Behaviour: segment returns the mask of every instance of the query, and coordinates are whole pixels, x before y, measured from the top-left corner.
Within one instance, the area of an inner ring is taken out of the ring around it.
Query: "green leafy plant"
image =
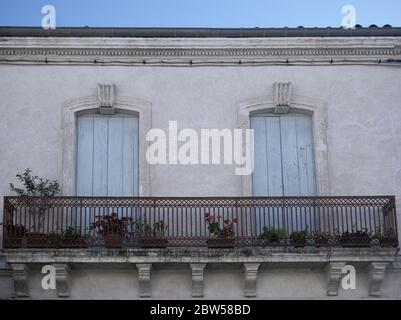
[[[59,184],[56,180],[50,180],[42,178],[32,175],[32,170],[28,168],[22,173],[17,174],[16,177],[22,184],[23,188],[18,188],[12,183],[9,184],[10,190],[16,193],[20,196],[24,196],[27,197],[31,196],[50,197],[54,196],[60,193],[60,189]]]
[[[166,222],[162,221],[157,221],[153,223],[135,221],[135,234],[137,238],[138,243],[143,247],[152,248],[164,248],[168,245],[168,240],[165,236],[165,232],[167,228]]]
[[[238,222],[235,218],[231,220],[227,219],[223,221],[223,225],[221,228],[221,223],[222,217],[220,216],[215,217],[214,215],[209,215],[211,214],[207,213],[205,215],[205,220],[208,224],[208,229],[210,233],[211,234],[216,236],[219,238],[232,238],[235,236],[234,225]]]
[[[63,235],[56,232],[51,232],[53,233],[50,233],[48,238],[50,246],[58,248],[61,247],[63,238]]]
[[[154,238],[158,237],[159,238],[164,237],[165,230],[167,229],[167,226],[164,221],[158,221],[153,223],[141,222],[136,221],[135,223],[134,221],[136,233],[139,237]]]
[[[390,228],[382,231],[380,228],[378,228],[373,236],[373,238],[379,241],[380,245],[385,246],[396,246],[397,244],[397,236],[396,232],[394,228]]]
[[[295,246],[305,246],[306,242],[307,242],[308,234],[307,230],[303,230],[305,231],[300,231],[292,232],[290,236],[290,238]]]
[[[341,242],[343,246],[370,246],[371,238],[372,240],[372,235],[366,228],[359,230],[358,230],[353,226],[352,230],[351,232],[347,231],[343,233],[340,237],[340,244]]]
[[[80,234],[74,227],[71,226],[61,233],[53,232],[49,234],[49,244],[54,247],[82,247],[86,246],[86,241],[85,237]]]
[[[322,232],[318,231],[313,233],[313,237],[316,246],[328,245],[331,239],[333,238],[331,234],[327,232]]]
[[[396,234],[395,230],[392,228],[387,229],[387,230],[382,231],[380,230],[382,229],[378,228],[375,233],[373,237],[377,239],[391,238],[395,238]]]
[[[17,187],[12,183],[9,184],[10,190],[15,193],[19,196],[24,197],[44,197],[42,198],[52,197],[60,193],[59,183],[55,180],[44,179],[32,174],[32,170],[28,168],[22,173],[16,175],[17,180],[23,185],[21,187]],[[43,201],[36,201],[35,204],[29,207],[28,211],[32,218],[29,232],[37,233],[37,230],[41,230],[43,224],[44,214],[49,207],[45,200]]]
[[[286,237],[286,230],[280,229],[270,228],[270,229],[265,226],[263,229],[263,233],[259,236],[259,239],[268,241],[270,243],[278,243]]]
[[[79,234],[78,231],[73,227],[71,226],[67,228],[63,234],[64,237],[67,238],[78,236],[80,236],[80,232]]]

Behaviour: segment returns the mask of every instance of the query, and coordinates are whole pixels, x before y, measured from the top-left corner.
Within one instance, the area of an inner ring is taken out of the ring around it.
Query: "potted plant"
[[[29,218],[25,218],[29,221],[29,226],[26,226],[27,221],[25,223],[26,232],[22,235],[21,242],[21,246],[30,248],[41,247],[48,247],[49,236],[40,231],[43,230],[44,214],[49,207],[47,200],[47,198],[52,197],[60,193],[60,190],[58,182],[42,178],[32,175],[32,171],[28,168],[22,173],[16,175],[17,179],[21,182],[22,186],[21,188],[17,187],[12,183],[9,184],[10,190],[18,194],[18,196],[27,198],[28,202],[30,197],[40,197],[44,199],[35,200],[35,204],[29,207],[28,210]]]
[[[121,248],[123,243],[123,239],[128,236],[129,227],[133,224],[132,218],[128,217],[124,217],[120,218],[117,213],[113,213],[109,215],[100,215],[95,217],[95,222],[91,225],[91,229],[94,229],[98,235],[103,237],[105,244],[106,248]]]
[[[258,238],[262,241],[263,245],[279,245],[282,241],[282,240],[286,238],[286,234],[287,234],[286,230],[280,229],[270,228],[270,229],[265,226],[263,229],[263,233]]]
[[[48,238],[49,246],[52,247],[56,248],[60,248],[62,243],[62,234],[55,232],[53,232],[49,234]]]
[[[207,242],[209,248],[231,248],[235,247],[235,237],[234,224],[237,223],[237,219],[231,219],[233,220],[227,219],[222,222],[222,228],[220,222],[222,219],[221,215],[216,217],[207,213],[205,215],[205,221],[207,222],[208,226],[209,233],[214,236],[208,239]]]
[[[45,248],[49,246],[49,236],[50,235],[39,232],[27,232],[23,238],[22,239],[22,247],[33,248]]]
[[[295,231],[291,233],[290,238],[292,243],[296,248],[300,247],[304,247],[306,245],[308,236],[308,232],[305,230],[303,231]]]
[[[313,237],[315,246],[318,247],[325,247],[329,246],[330,242],[330,241],[332,238],[331,234],[327,232],[322,232],[318,231],[318,232],[313,233]]]
[[[382,232],[380,231],[382,230],[377,230],[374,236],[374,239],[378,240],[380,246],[385,247],[396,247],[398,246],[396,233],[394,229],[392,228],[389,229]]]
[[[370,233],[366,229],[358,230],[354,230],[353,228],[352,232],[348,232],[348,231],[344,232],[340,237],[340,243],[341,243],[343,247],[370,247],[372,238]]]
[[[6,225],[4,229],[5,230],[4,243],[4,247],[11,248],[18,248],[22,247],[23,240],[28,231],[23,225]]]
[[[61,246],[65,248],[85,248],[88,246],[86,237],[81,235],[74,227],[70,226],[63,232],[62,237],[62,241]]]
[[[61,233],[53,232],[49,235],[49,245],[53,247],[60,248],[60,247],[65,248],[83,248],[87,247],[87,240],[85,236],[80,235],[74,227],[71,226]]]
[[[167,248],[168,241],[164,233],[167,228],[167,226],[164,221],[157,221],[152,224],[144,222],[134,222],[136,228],[136,234],[138,242],[141,247],[150,248]]]

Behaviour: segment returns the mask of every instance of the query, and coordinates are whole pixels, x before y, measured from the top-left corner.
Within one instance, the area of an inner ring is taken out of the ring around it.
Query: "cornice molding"
[[[0,63],[14,63],[12,62],[29,63],[40,62],[53,64],[64,63],[91,63],[108,64],[129,63],[138,64],[172,62],[231,62],[243,60],[245,64],[248,60],[256,62],[283,59],[284,63],[286,59],[353,59],[353,61],[363,61],[375,59],[401,59],[401,37],[367,37],[345,38],[251,38],[241,39],[212,38],[206,39],[182,38],[153,38],[149,39],[141,38],[30,38],[0,37]]]

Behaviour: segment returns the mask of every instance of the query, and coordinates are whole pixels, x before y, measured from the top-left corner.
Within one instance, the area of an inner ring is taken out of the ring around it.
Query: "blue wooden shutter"
[[[310,116],[298,114],[290,114],[283,116],[263,116],[251,117],[251,128],[255,130],[255,150],[254,155],[255,165],[252,179],[253,183],[253,196],[311,196],[316,195],[316,190],[313,145],[312,132],[312,120]]]
[[[77,120],[77,144],[76,187],[77,195],[84,196],[136,196],[139,194],[138,183],[138,118],[129,115],[119,116],[99,116],[80,116]]]
[[[251,128],[255,130],[255,144],[254,157],[255,165],[252,179],[254,196],[312,196],[316,194],[313,146],[312,121],[310,116],[298,114],[291,114],[282,116],[259,116],[251,118]],[[267,213],[259,209],[255,209],[256,221],[256,234],[261,233],[264,226],[268,228],[280,228],[292,232],[296,226],[297,231],[314,228],[314,220],[310,219],[313,214],[313,209],[306,211],[302,209],[285,209],[291,212],[278,208],[269,208]]]

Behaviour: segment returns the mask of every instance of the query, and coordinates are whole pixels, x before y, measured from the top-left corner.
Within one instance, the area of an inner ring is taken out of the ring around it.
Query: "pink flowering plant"
[[[216,216],[212,215],[209,213],[205,213],[205,220],[208,224],[208,229],[210,233],[211,234],[216,236],[219,238],[231,238],[235,236],[234,225],[238,222],[236,218],[235,218],[231,220],[227,219],[221,222],[222,218],[221,216]]]

